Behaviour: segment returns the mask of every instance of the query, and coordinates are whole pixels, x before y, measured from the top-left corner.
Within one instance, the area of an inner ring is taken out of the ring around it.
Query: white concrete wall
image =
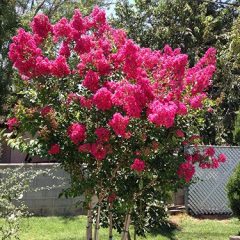
[[[83,209],[80,205],[76,206],[76,203],[84,199],[80,197],[78,198],[72,198],[66,199],[64,196],[59,199],[59,195],[63,189],[67,187],[67,185],[59,187],[56,187],[50,190],[43,190],[35,192],[34,191],[30,191],[24,194],[23,200],[28,207],[30,212],[36,215],[41,215],[45,216],[54,215],[72,215],[83,214]],[[23,166],[24,171],[30,168],[37,169],[53,169],[57,164],[41,163],[32,163],[30,164],[0,164],[0,169],[13,168],[17,168]],[[60,181],[49,176],[45,174],[39,176],[33,181],[32,186],[33,189],[49,186],[50,187],[54,185],[58,186],[62,185]],[[54,171],[54,175],[63,179],[69,185],[69,175],[58,166]]]

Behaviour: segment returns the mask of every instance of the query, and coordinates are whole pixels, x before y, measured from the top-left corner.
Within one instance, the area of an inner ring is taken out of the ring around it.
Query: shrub
[[[239,164],[234,171],[234,172],[230,178],[227,185],[227,193],[230,205],[231,210],[232,209],[234,216],[235,216],[240,219],[240,164]]]
[[[28,210],[28,208],[23,200],[23,196],[25,192],[32,191],[50,190],[56,187],[64,186],[65,182],[63,178],[59,177],[55,177],[55,168],[51,169],[34,169],[32,166],[27,169],[21,166],[22,167],[1,169],[0,170],[0,218],[3,223],[0,227],[0,239],[4,240],[11,239],[19,239],[20,222],[23,217],[27,217],[31,214]],[[37,177],[43,174],[57,180],[56,185],[48,186],[48,185],[37,188],[32,183]]]

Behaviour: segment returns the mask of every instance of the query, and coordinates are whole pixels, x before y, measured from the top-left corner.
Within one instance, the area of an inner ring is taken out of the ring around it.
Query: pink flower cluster
[[[125,117],[123,116],[119,113],[115,113],[113,116],[113,117],[109,122],[108,124],[113,130],[117,136],[120,136],[126,139],[128,139],[131,135],[131,133],[127,131],[127,127],[129,122],[129,117],[125,116]]]
[[[81,153],[91,154],[96,160],[104,160],[111,151],[110,139],[125,140],[137,135],[134,131],[134,123],[141,120],[145,125],[167,129],[174,128],[178,118],[204,106],[204,102],[207,97],[206,92],[211,84],[211,79],[215,71],[216,59],[216,49],[210,48],[196,65],[190,68],[187,55],[181,53],[181,49],[173,49],[167,45],[160,51],[140,47],[132,40],[127,38],[126,34],[123,30],[112,28],[107,22],[105,12],[96,6],[90,15],[83,17],[79,10],[75,10],[74,15],[70,20],[63,18],[53,25],[43,13],[35,16],[31,24],[32,32],[20,29],[10,45],[9,57],[23,79],[38,83],[38,78],[44,79],[53,78],[57,85],[66,80],[76,85],[74,92],[66,93],[63,105],[70,111],[72,107],[79,107],[78,110],[84,115],[89,114],[93,116],[103,116],[99,128],[89,127],[87,123],[72,123],[67,130],[67,135]],[[204,152],[203,156],[197,153],[187,157],[187,161],[180,166],[178,173],[189,182],[195,172],[193,164],[197,162],[203,167],[215,167],[221,162],[225,161],[225,156],[214,157],[215,153],[211,148]],[[145,170],[145,162],[136,158],[130,168],[139,172]],[[54,110],[49,106],[45,106],[40,111],[43,118]],[[53,44],[51,59],[43,46],[47,43]],[[18,125],[17,119],[9,119],[7,124],[11,130]],[[56,144],[50,147],[49,154],[57,154],[61,148]],[[186,132],[176,130],[176,137],[185,138]],[[144,133],[142,138],[146,139]]]
[[[102,142],[109,142],[110,138],[110,134],[111,134],[109,130],[103,127],[100,127],[95,130],[95,134],[97,135],[99,141]]]
[[[86,136],[86,127],[82,124],[76,123],[74,123],[70,125],[67,130],[67,133],[72,142],[77,145],[81,142],[85,140]]]
[[[171,102],[165,103],[166,104],[159,102],[161,101],[156,100],[151,104],[149,108],[149,112],[148,119],[152,122],[159,126],[164,126],[167,128],[168,128],[174,125],[175,116],[176,116],[178,108],[177,107],[175,103]]]
[[[111,93],[107,88],[103,87],[96,92],[96,93],[93,98],[93,102],[99,110],[105,111],[111,109],[112,105],[112,101],[111,98],[112,94]]]
[[[192,154],[188,154],[185,156],[186,162],[182,163],[179,167],[178,172],[179,177],[185,179],[187,183],[191,180],[195,172],[195,168],[193,164],[198,163],[201,168],[218,168],[220,164],[220,163],[224,163],[226,161],[226,157],[225,155],[221,153],[217,158],[215,155],[215,149],[212,147],[208,147],[203,150],[205,151],[200,151],[196,145],[194,151]]]
[[[40,37],[44,39],[45,38],[49,35],[48,34],[52,32],[52,26],[50,22],[49,23],[49,19],[46,15],[42,14],[38,14],[33,20],[31,24],[32,32]]]
[[[44,117],[48,115],[49,113],[54,112],[53,108],[50,106],[47,106],[43,107],[40,111],[42,117]]]
[[[17,118],[15,117],[11,118],[9,118],[6,123],[8,127],[9,130],[11,131],[20,124],[19,123],[19,122]]]
[[[49,150],[48,149],[48,154],[53,155],[55,155],[59,153],[60,152],[60,148],[59,144],[52,144]]]
[[[65,77],[72,74],[77,75],[82,79],[81,85],[91,91],[93,102],[99,111],[109,110],[113,107],[121,108],[129,118],[140,118],[145,112],[150,122],[156,125],[168,128],[174,125],[175,119],[178,115],[186,115],[189,108],[201,108],[206,97],[205,92],[211,83],[211,78],[215,70],[215,49],[210,48],[193,68],[188,68],[188,57],[178,49],[173,50],[166,45],[163,52],[155,51],[145,48],[141,48],[131,40],[127,39],[126,34],[121,30],[110,27],[107,22],[105,12],[96,7],[89,16],[83,17],[79,10],[76,10],[71,20],[63,18],[53,25],[49,22],[48,17],[42,14],[36,16],[31,24],[33,34],[20,29],[17,35],[13,38],[13,42],[10,47],[9,57],[24,79],[33,78],[41,76],[53,76],[59,78]],[[56,59],[50,60],[44,55],[40,45],[47,37],[60,46]],[[75,54],[79,60],[75,66],[70,66],[68,60]],[[83,99],[87,96],[82,96],[81,105],[90,109],[93,105]],[[116,72],[121,73],[122,77],[118,83],[114,80]]]
[[[109,142],[111,133],[110,132],[107,128],[101,127],[100,127],[95,130],[95,133],[97,137],[97,141],[93,143],[85,143],[81,145],[78,147],[78,151],[84,153],[90,153],[96,160],[100,160],[100,161],[106,158],[107,154],[110,153],[110,150],[108,142]]]
[[[108,145],[103,145],[105,144],[100,142],[97,142],[93,143],[87,143],[83,144],[78,147],[78,151],[82,153],[90,153],[96,160],[100,161],[106,158],[106,157],[109,152]]]
[[[133,170],[137,170],[135,171],[140,172],[144,171],[145,167],[145,162],[137,158],[136,158],[131,166],[132,171]]]

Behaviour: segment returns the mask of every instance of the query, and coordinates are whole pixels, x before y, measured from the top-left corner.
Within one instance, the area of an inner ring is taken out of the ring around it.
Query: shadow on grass
[[[219,221],[224,220],[228,220],[232,218],[232,215],[228,214],[223,214],[221,215],[217,214],[214,214],[210,215],[190,215],[194,218],[200,220],[217,220]]]
[[[81,238],[77,237],[71,237],[66,239],[65,237],[63,238],[57,238],[57,240],[85,240],[85,238],[83,237],[79,237]]]
[[[59,218],[64,224],[68,224],[67,223],[79,220],[79,216],[74,216],[68,215],[70,216],[59,216]],[[69,240],[71,240],[70,238]]]
[[[174,223],[170,221],[165,223],[164,223],[157,229],[152,229],[150,230],[150,234],[154,236],[161,235],[168,238],[168,239],[172,240],[176,240],[176,235],[175,237],[176,232],[180,230],[180,229],[177,224]]]

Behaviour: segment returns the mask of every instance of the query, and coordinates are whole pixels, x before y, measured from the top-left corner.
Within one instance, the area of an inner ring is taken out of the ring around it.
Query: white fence
[[[214,147],[217,154],[223,153],[227,156],[227,161],[220,166],[219,168],[215,169],[202,169],[197,166],[195,176],[200,179],[195,183],[191,184],[188,188],[186,199],[186,204],[187,210],[191,213],[195,215],[208,214],[231,214],[231,210],[229,207],[226,189],[226,185],[235,168],[240,162],[240,147],[216,146]]]

